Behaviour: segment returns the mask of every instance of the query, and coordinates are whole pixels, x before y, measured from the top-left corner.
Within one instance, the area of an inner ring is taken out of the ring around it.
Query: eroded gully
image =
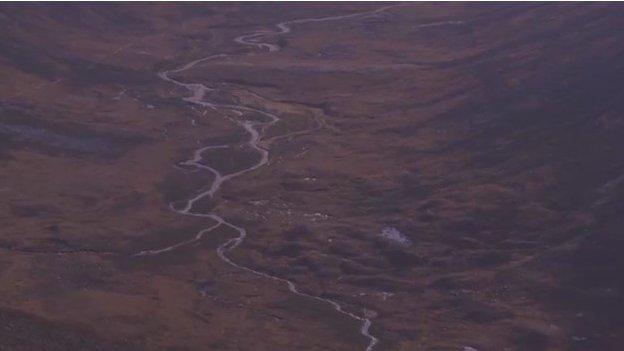
[[[216,253],[220,259],[231,266],[261,277],[285,284],[291,293],[331,305],[334,310],[360,323],[359,333],[369,339],[365,351],[371,351],[379,341],[370,331],[371,323],[371,312],[366,310],[360,315],[347,311],[336,301],[300,291],[292,281],[250,268],[237,263],[228,257],[227,253],[240,245],[248,235],[245,229],[226,220],[215,212],[197,212],[193,210],[195,204],[205,198],[212,198],[224,183],[231,179],[260,168],[268,163],[269,159],[268,145],[272,139],[264,140],[263,135],[265,131],[281,119],[275,114],[245,105],[212,103],[204,100],[206,93],[215,90],[199,83],[185,83],[171,77],[172,74],[181,73],[207,61],[225,58],[227,54],[216,54],[193,61],[175,69],[159,73],[159,77],[165,81],[188,90],[192,95],[182,99],[186,102],[216,110],[232,111],[237,117],[226,117],[246,131],[249,136],[246,145],[257,152],[261,156],[259,161],[245,169],[236,172],[225,174],[210,166],[202,163],[202,154],[209,150],[230,148],[238,145],[215,145],[202,147],[194,151],[192,158],[181,163],[185,167],[208,171],[213,174],[214,178],[208,189],[186,200],[183,207],[176,207],[173,202],[169,204],[171,210],[182,215],[211,219],[216,223],[200,231],[192,238],[164,248],[140,251],[136,256],[158,255],[201,240],[204,236],[221,226],[229,227],[239,234],[219,245]],[[279,51],[279,46],[260,41],[264,38],[289,33],[292,25],[316,22],[332,21],[374,15],[389,9],[407,4],[396,4],[379,8],[372,11],[355,13],[346,15],[292,20],[276,24],[277,30],[256,32],[239,36],[233,40],[241,45],[248,45],[274,52]],[[269,119],[265,122],[245,120],[244,115],[249,112],[258,113]],[[280,136],[275,139],[305,132],[301,131]]]

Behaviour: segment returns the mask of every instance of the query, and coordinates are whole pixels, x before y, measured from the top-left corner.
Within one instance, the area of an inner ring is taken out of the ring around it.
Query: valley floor
[[[624,160],[618,152],[624,147],[622,31],[624,8],[616,4],[546,3],[335,3],[59,4],[0,5],[0,77],[0,282],[0,350],[514,350],[618,350],[624,335],[623,224]]]

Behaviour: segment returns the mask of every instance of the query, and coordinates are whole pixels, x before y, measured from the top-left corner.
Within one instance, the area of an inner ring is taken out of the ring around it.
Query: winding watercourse
[[[228,257],[227,253],[239,246],[247,236],[245,228],[235,225],[214,212],[203,213],[194,211],[194,205],[200,200],[213,197],[225,182],[255,170],[267,164],[269,160],[269,151],[268,146],[272,140],[321,128],[320,122],[315,129],[286,134],[267,140],[263,139],[263,133],[281,119],[275,114],[245,105],[212,103],[204,100],[206,93],[214,90],[201,83],[185,83],[170,76],[188,70],[204,62],[228,57],[228,54],[216,54],[195,60],[177,68],[159,73],[159,77],[165,81],[188,90],[192,95],[182,99],[186,102],[216,110],[232,110],[239,118],[228,118],[245,130],[249,137],[245,144],[261,156],[259,161],[240,171],[224,174],[212,167],[202,163],[202,154],[209,150],[230,148],[236,145],[215,145],[198,148],[190,159],[179,164],[183,166],[207,171],[213,174],[214,178],[208,189],[184,201],[184,205],[180,209],[172,203],[168,204],[171,210],[181,215],[205,218],[213,220],[215,224],[200,231],[192,238],[164,248],[141,251],[134,256],[158,255],[198,241],[212,231],[221,226],[229,227],[239,234],[218,246],[217,255],[224,262],[233,267],[286,285],[290,293],[331,305],[334,310],[360,323],[359,333],[369,339],[365,351],[371,351],[380,340],[370,333],[372,313],[366,310],[360,315],[347,311],[336,301],[300,291],[292,281],[250,268],[237,263]],[[381,7],[371,11],[354,13],[345,15],[316,18],[297,19],[276,24],[277,30],[259,31],[237,37],[233,41],[242,45],[247,45],[272,52],[277,52],[281,48],[274,44],[261,41],[262,39],[291,32],[291,25],[332,21],[374,15],[395,7],[408,5],[404,3]],[[258,113],[268,118],[268,121],[245,120],[244,115],[249,112]]]

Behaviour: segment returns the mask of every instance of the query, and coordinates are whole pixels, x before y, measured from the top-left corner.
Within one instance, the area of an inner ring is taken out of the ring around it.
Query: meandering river
[[[267,164],[269,160],[268,145],[272,139],[264,140],[264,132],[280,120],[278,115],[245,105],[213,103],[205,100],[206,94],[214,89],[200,83],[186,83],[172,77],[173,74],[180,73],[208,61],[226,58],[228,54],[217,54],[192,61],[177,68],[159,73],[159,77],[165,81],[186,89],[191,95],[182,99],[186,102],[220,111],[233,111],[237,117],[229,119],[247,132],[248,138],[245,143],[261,156],[257,162],[240,171],[225,174],[214,168],[201,162],[203,153],[209,150],[230,148],[238,145],[218,145],[206,146],[196,149],[191,158],[180,164],[188,168],[195,168],[212,173],[214,178],[209,188],[184,201],[183,206],[169,205],[171,210],[182,215],[206,218],[214,221],[213,225],[198,232],[192,239],[183,241],[170,246],[158,249],[141,251],[135,256],[158,255],[198,241],[215,229],[225,225],[239,234],[219,245],[217,249],[217,255],[224,262],[236,268],[286,285],[291,293],[330,305],[337,312],[349,317],[360,324],[359,331],[368,341],[365,351],[371,351],[380,340],[370,333],[373,312],[364,310],[360,315],[345,310],[339,302],[300,291],[292,281],[247,267],[233,261],[227,254],[241,244],[247,236],[245,228],[230,222],[215,212],[202,212],[194,210],[195,204],[205,198],[212,198],[227,181],[253,171]],[[274,44],[261,41],[266,38],[289,33],[292,25],[358,18],[374,15],[393,8],[409,5],[404,3],[386,6],[370,11],[337,16],[291,20],[275,24],[276,30],[265,30],[242,35],[233,39],[236,43],[247,45],[271,52],[278,52],[280,48]],[[248,120],[244,118],[249,111],[267,117],[267,121]],[[290,134],[302,134],[300,131]]]

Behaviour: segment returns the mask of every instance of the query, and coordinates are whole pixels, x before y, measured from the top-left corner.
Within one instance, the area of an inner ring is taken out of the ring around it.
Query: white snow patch
[[[381,232],[380,234],[382,238],[396,243],[403,246],[410,246],[412,243],[410,239],[408,238],[397,229],[393,227],[384,227]]]

